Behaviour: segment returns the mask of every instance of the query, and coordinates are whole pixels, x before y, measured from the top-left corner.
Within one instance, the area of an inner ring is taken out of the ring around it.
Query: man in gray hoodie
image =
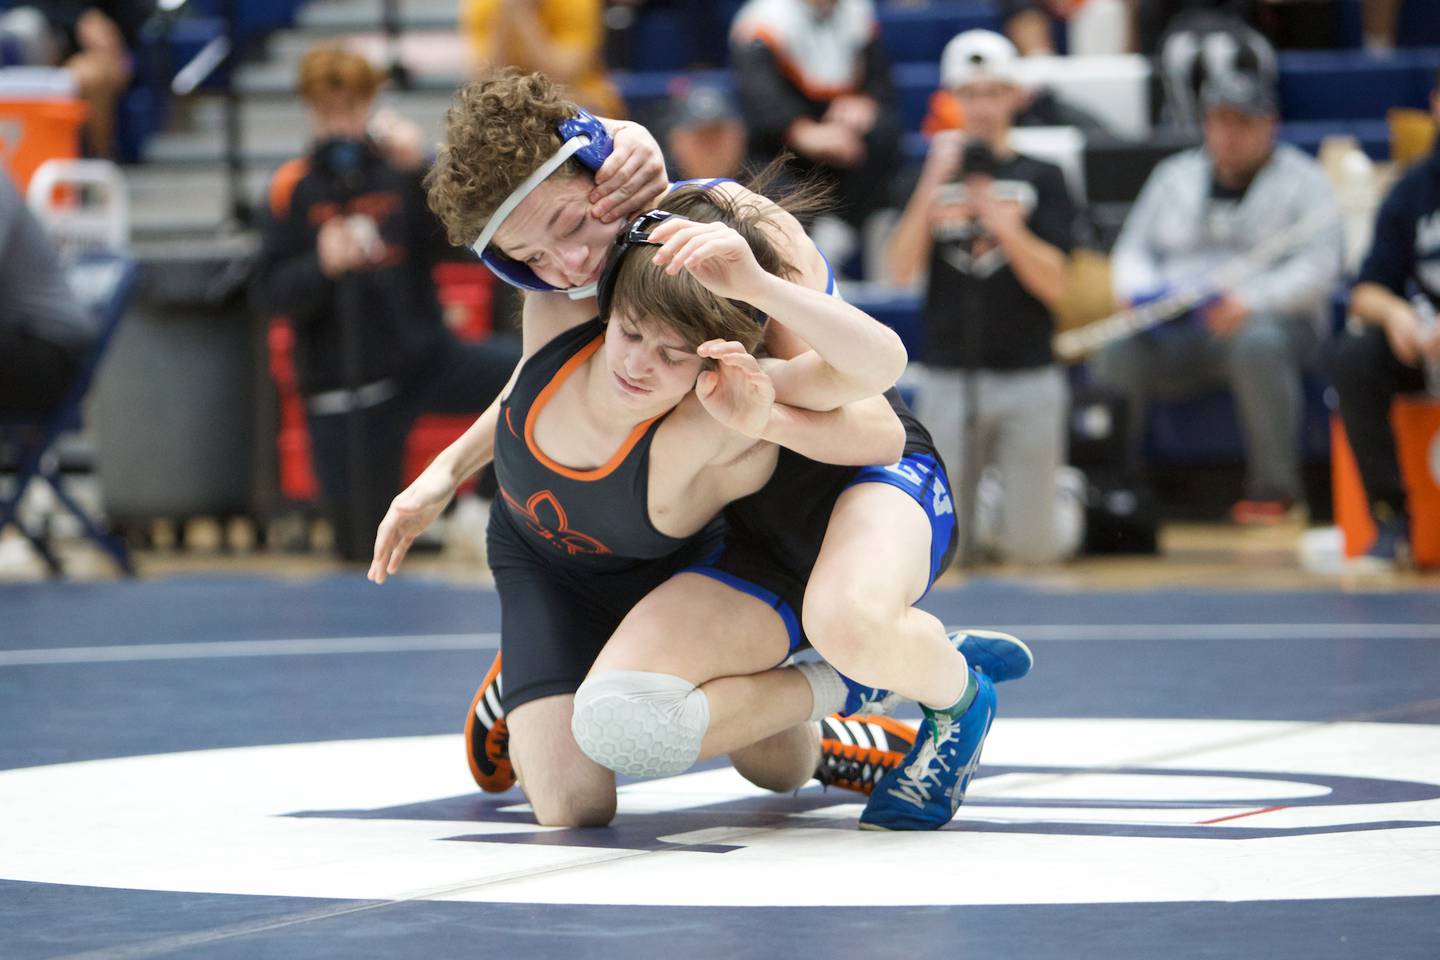
[[[5,171],[0,168],[0,415],[15,413],[38,414],[56,407],[81,367],[84,354],[95,334],[95,319],[83,310],[67,283],[49,239]]]
[[[1301,492],[1298,433],[1301,414],[1301,367],[1311,358],[1325,330],[1328,298],[1342,276],[1343,244],[1338,206],[1329,182],[1315,160],[1291,146],[1276,143],[1277,109],[1273,88],[1247,74],[1232,74],[1211,79],[1204,91],[1204,146],[1168,158],[1153,171],[1128,217],[1111,257],[1116,298],[1125,303],[1143,302],[1196,283],[1209,286],[1210,298],[1188,315],[1110,346],[1094,359],[1095,378],[1125,393],[1131,407],[1131,455],[1139,457],[1147,401],[1153,397],[1178,397],[1227,383],[1235,395],[1246,449],[1247,469],[1244,499],[1232,507],[1232,519],[1240,523],[1269,523],[1284,517]],[[1289,231],[1277,257],[1224,286],[1212,282],[1219,269],[1252,252],[1256,244]]]

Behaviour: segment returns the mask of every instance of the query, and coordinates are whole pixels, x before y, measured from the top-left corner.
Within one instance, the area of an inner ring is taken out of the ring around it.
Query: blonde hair
[[[460,89],[445,118],[445,135],[436,160],[425,179],[429,206],[445,226],[450,243],[466,246],[475,241],[496,209],[526,177],[557,152],[562,142],[556,125],[576,114],[579,108],[560,86],[541,73],[523,74],[508,67],[475,80]],[[572,157],[552,177],[588,176],[589,171]]]
[[[372,100],[387,78],[386,74],[361,55],[335,44],[322,44],[309,49],[299,63],[297,91],[301,98],[312,104],[328,95],[345,95],[360,100]]]

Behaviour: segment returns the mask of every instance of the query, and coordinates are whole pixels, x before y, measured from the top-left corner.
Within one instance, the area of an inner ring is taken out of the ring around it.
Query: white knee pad
[[[576,691],[571,729],[579,746],[594,761],[618,773],[637,778],[658,778],[682,773],[698,760],[702,740],[710,722],[707,696],[694,685],[674,675],[634,671],[615,671],[590,678]]]

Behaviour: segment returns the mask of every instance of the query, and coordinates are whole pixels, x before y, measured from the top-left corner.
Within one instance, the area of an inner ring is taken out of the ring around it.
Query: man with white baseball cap
[[[1055,306],[1066,294],[1068,255],[1072,247],[1076,210],[1059,167],[1015,152],[1009,144],[1011,127],[1025,95],[1018,82],[1018,55],[1012,43],[997,33],[974,29],[952,39],[941,56],[941,80],[954,94],[964,115],[964,130],[943,130],[934,135],[917,185],[890,240],[886,260],[891,280],[904,284],[926,276],[924,378],[916,410],[932,432],[951,473],[966,485],[961,504],[972,504],[981,473],[989,466],[1001,498],[993,546],[1003,559],[1032,563],[1057,561],[1075,550],[1079,535],[1079,508],[1072,497],[1057,498],[1057,483],[1064,457],[1068,388],[1051,350]]]
[[[951,39],[943,50],[940,63],[942,84],[948,88],[957,90],[977,80],[988,79],[1007,82],[1018,86],[1019,80],[1017,66],[1019,55],[1014,45],[1002,35],[988,30],[977,29],[964,32]]]
[[[941,59],[941,88],[932,95],[929,112],[921,127],[927,133],[964,126],[964,117],[957,91],[979,75],[1006,81],[1016,88],[1018,96],[1011,120],[1013,127],[1066,126],[1077,128],[1086,135],[1114,136],[1102,121],[1087,111],[1057,98],[1047,86],[1026,75],[1025,62],[1016,47],[1003,35],[984,30],[971,30],[958,35],[947,44]]]

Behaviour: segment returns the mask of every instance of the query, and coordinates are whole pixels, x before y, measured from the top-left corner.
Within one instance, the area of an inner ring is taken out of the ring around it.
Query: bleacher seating
[[[1434,0],[1409,0],[1402,15],[1398,53],[1381,58],[1360,50],[1360,0],[1341,0],[1339,31],[1342,49],[1326,52],[1287,52],[1280,55],[1282,138],[1314,153],[1328,135],[1353,135],[1374,159],[1387,158],[1389,146],[1384,110],[1393,106],[1425,107],[1440,59],[1440,21],[1434,14]],[[1049,80],[1057,96],[1100,117],[1122,140],[1056,143],[1028,148],[1059,161],[1089,204],[1102,247],[1112,240],[1129,206],[1156,161],[1193,143],[1151,129],[1152,87],[1149,64],[1137,57],[1029,61],[1025,68]],[[614,49],[625,51],[627,69],[614,71],[615,80],[636,118],[657,119],[678,78],[731,88],[726,28],[742,0],[657,0],[636,7],[632,27]],[[938,57],[945,43],[963,29],[1000,27],[997,0],[941,0],[919,5],[876,0],[881,36],[892,61],[904,127],[903,160],[913,166],[923,158],[927,141],[917,132],[938,82]],[[1211,425],[1215,417],[1234,424],[1225,402],[1200,397],[1192,409],[1183,405],[1157,410],[1152,446],[1157,455],[1175,460],[1239,452],[1238,438]],[[278,47],[289,58],[302,37],[316,34],[318,4],[296,20],[298,0],[262,0],[236,5],[244,38],[297,22],[306,28]],[[919,355],[919,303],[912,294],[868,295],[864,305],[901,332],[914,357]],[[204,17],[219,17],[221,0],[189,0],[187,16],[197,20],[169,40],[176,66],[204,39]],[[325,3],[325,10],[349,9],[323,21],[347,24],[343,29],[376,31],[379,3]],[[289,97],[288,64],[277,63],[255,91],[271,105]],[[257,135],[246,146],[252,175],[273,164],[276,147]],[[416,88],[438,101],[460,75],[426,75],[421,67]],[[1314,394],[1307,409],[1307,456],[1322,456],[1325,444],[1312,431],[1316,416],[1324,416]],[[426,20],[425,30],[440,26]]]
[[[1282,53],[1280,60],[1280,95],[1281,115],[1287,121],[1345,121],[1382,118],[1387,108],[1396,106],[1427,107],[1429,93],[1434,87],[1436,70],[1440,67],[1440,49],[1399,50],[1383,57],[1356,51]]]
[[[1049,87],[1059,100],[1097,117],[1115,136],[1139,141],[1149,135],[1151,128],[1150,82],[1152,70],[1148,57],[1128,55],[1078,57],[1031,57],[1021,61],[1022,75],[1028,82]]]
[[[1099,142],[1051,142],[1046,132],[1019,131],[1019,136],[1041,138],[1025,147],[1065,168],[1078,196],[1088,201],[1102,247],[1113,241],[1126,212],[1154,165],[1169,154],[1195,145],[1194,139],[1150,130],[1152,88],[1150,63],[1137,56],[1082,61],[1062,58],[1026,62],[1031,75],[1048,81],[1059,97],[1100,117],[1121,139]],[[1314,154],[1328,136],[1353,136],[1374,160],[1389,158],[1389,132],[1383,115],[1392,106],[1425,107],[1440,63],[1440,49],[1408,49],[1382,58],[1353,48],[1328,52],[1286,52],[1280,56],[1282,117],[1280,138]],[[992,4],[946,3],[919,7],[880,7],[882,37],[893,62],[905,134],[901,156],[912,165],[922,162],[928,143],[918,130],[938,81],[938,55],[947,40],[962,29],[998,26]],[[1175,465],[1239,462],[1243,452],[1233,400],[1223,390],[1180,401],[1154,404],[1147,417],[1147,452],[1157,463]],[[673,71],[688,61],[676,46],[635,45],[637,71],[616,75],[623,93],[642,115],[666,97]],[[920,301],[914,294],[866,290],[851,298],[899,332],[913,358],[921,359]],[[1312,374],[1306,376],[1302,441],[1305,463],[1323,463],[1329,458],[1328,412],[1323,401],[1324,383]],[[1351,48],[1359,47],[1359,0],[1347,0],[1342,11],[1341,36]],[[728,86],[732,80],[723,69],[705,73],[704,82]],[[687,62],[725,63],[723,50],[712,52]],[[1336,291],[1335,315],[1343,321],[1344,291]],[[1411,9],[1402,23],[1402,46],[1415,15]],[[666,38],[678,37],[681,29],[672,23]]]
[[[1329,53],[1288,53],[1281,56],[1282,139],[1314,154],[1327,136],[1354,135],[1373,160],[1388,158],[1389,136],[1384,117],[1387,108],[1399,106],[1425,109],[1440,61],[1440,49],[1398,52],[1386,59],[1359,52]],[[1031,69],[1050,80],[1059,98],[1097,114],[1118,136],[1143,142],[1150,138],[1149,65],[1134,58],[1106,58],[1104,66],[1061,59]],[[903,157],[912,163],[923,159],[926,141],[918,132],[938,83],[938,65],[933,62],[900,62],[893,69],[903,125],[910,133],[903,143]],[[668,97],[677,73],[663,70],[615,71],[616,83],[630,107],[641,116],[657,116]],[[733,78],[724,68],[685,72],[696,82],[733,90]]]

